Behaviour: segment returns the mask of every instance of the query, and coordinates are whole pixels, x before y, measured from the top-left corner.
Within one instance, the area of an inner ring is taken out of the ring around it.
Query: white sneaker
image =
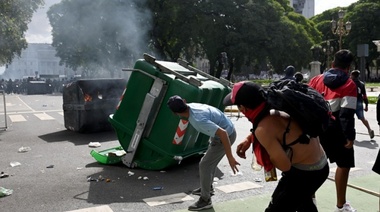
[[[340,210],[338,207],[336,207],[335,212],[357,212],[356,208],[355,210],[347,201],[347,204],[346,202]]]
[[[318,209],[317,205],[317,201],[316,198],[312,198],[312,200],[317,209]]]

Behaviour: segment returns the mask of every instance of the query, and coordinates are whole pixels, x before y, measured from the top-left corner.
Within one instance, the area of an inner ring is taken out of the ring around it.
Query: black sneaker
[[[201,188],[200,187],[196,189],[191,192],[191,194],[200,196],[201,194]],[[212,185],[210,192],[210,196],[213,196],[215,193],[215,191]]]
[[[373,139],[375,135],[374,136],[374,131],[372,130],[370,130],[369,133],[371,139]]]
[[[205,200],[201,197],[200,196],[199,200],[192,205],[188,207],[188,210],[193,211],[198,211],[212,208],[213,206],[211,200],[211,199],[210,197],[207,201]]]

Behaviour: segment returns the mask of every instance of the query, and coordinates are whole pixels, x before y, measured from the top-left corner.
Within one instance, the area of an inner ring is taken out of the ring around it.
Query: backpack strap
[[[290,161],[292,161],[293,153],[292,146],[298,143],[304,144],[308,144],[310,142],[310,138],[307,134],[303,133],[294,141],[289,144],[286,144],[286,134],[290,132],[290,128],[291,118],[289,118],[288,124],[283,134],[282,148],[286,151],[289,157]]]
[[[290,124],[291,120],[290,118],[287,126],[283,134],[283,141],[282,146],[285,150],[286,149],[298,143],[304,144],[308,144],[310,141],[310,136],[306,135],[308,134],[303,133],[295,140],[289,144],[286,144],[286,134],[289,133],[290,129]]]
[[[285,148],[286,146],[286,148],[293,145],[294,142],[290,143],[292,144],[286,145],[286,134],[290,132],[290,128],[291,118],[289,118],[288,124],[283,134],[283,142],[282,140],[283,144],[282,145],[285,150],[284,146]]]

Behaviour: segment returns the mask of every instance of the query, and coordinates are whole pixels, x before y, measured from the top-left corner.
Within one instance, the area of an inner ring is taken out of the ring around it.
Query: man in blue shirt
[[[230,166],[234,173],[238,170],[237,165],[240,165],[235,159],[233,155],[232,156],[231,146],[236,139],[236,131],[232,122],[223,112],[216,108],[206,104],[196,103],[188,103],[179,96],[176,95],[169,98],[167,104],[171,111],[181,117],[181,119],[187,119],[192,126],[199,132],[211,137],[209,146],[205,154],[202,158],[199,164],[200,183],[201,187],[193,191],[192,193],[200,196],[199,200],[188,208],[190,211],[197,211],[212,208],[211,196],[213,193],[212,185],[215,172],[218,164],[226,153]]]

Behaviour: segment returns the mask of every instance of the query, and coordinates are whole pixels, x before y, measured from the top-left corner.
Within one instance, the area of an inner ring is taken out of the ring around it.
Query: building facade
[[[309,18],[310,18],[315,15],[315,1],[313,0],[290,0],[290,6],[292,6],[296,12],[303,15],[304,17]]]
[[[60,58],[56,57],[56,52],[54,48],[50,44],[34,43],[29,43],[27,48],[22,51],[20,57],[15,57],[10,65],[8,64],[2,76],[3,79],[21,79],[27,77],[34,77],[39,78],[40,75],[60,75],[63,77],[70,77],[76,74],[72,69],[66,67],[59,64]]]

